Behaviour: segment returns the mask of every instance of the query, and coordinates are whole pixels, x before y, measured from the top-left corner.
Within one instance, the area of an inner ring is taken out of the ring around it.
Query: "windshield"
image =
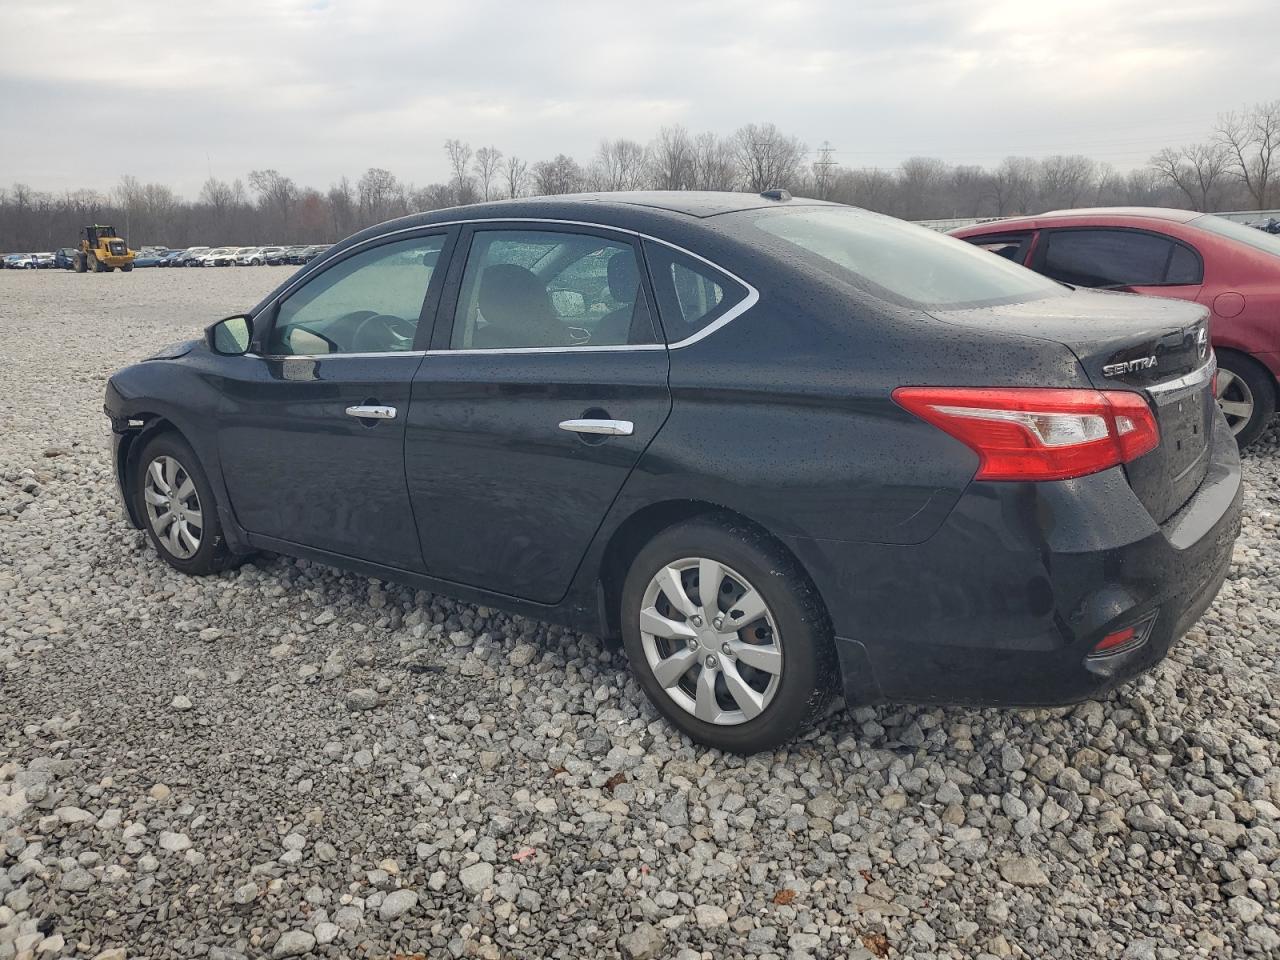
[[[1274,256],[1280,256],[1280,236],[1273,235],[1252,227],[1212,215],[1204,215],[1187,222],[1189,226],[1196,227],[1221,236],[1241,242],[1256,249]]]
[[[890,217],[848,207],[799,207],[788,210],[770,210],[754,218],[752,223],[762,231],[806,252],[806,260],[881,298],[919,308],[949,309],[1014,302],[1062,294],[1061,286],[1029,270],[958,239]]]

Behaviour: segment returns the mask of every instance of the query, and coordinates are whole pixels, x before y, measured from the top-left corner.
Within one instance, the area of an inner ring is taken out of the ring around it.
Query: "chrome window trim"
[[[515,348],[468,348],[433,350],[424,351],[427,356],[506,354],[539,354],[625,352],[663,350],[669,349],[665,344],[607,345],[592,346],[588,344],[577,346],[525,347]]]
[[[680,349],[699,342],[755,306],[759,299],[758,289],[737,275],[705,257],[669,241],[635,230],[595,222],[553,218],[502,217],[492,218],[462,219],[403,228],[364,240],[343,251],[343,256],[404,234],[417,233],[429,234],[433,230],[472,224],[545,224],[583,227],[612,232],[660,244],[703,263],[742,286],[747,292],[746,296],[723,315],[692,335],[676,342],[660,344],[537,347],[414,351],[420,355],[441,355],[514,354],[625,351],[663,349]],[[311,278],[309,274],[292,282],[259,313],[278,307],[279,303]],[[366,357],[406,355],[402,351],[383,354],[327,354],[303,357],[313,360],[317,357],[360,356]],[[296,359],[292,357],[273,356],[269,359]]]
[[[348,358],[357,359],[365,359],[387,357],[416,357],[420,358],[426,355],[427,351],[415,350],[411,351],[360,352],[299,355],[277,355],[246,352],[243,356],[256,359],[281,361],[288,360],[299,360],[344,359]]]

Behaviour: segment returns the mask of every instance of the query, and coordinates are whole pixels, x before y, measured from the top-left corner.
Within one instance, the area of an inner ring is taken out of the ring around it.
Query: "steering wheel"
[[[412,348],[417,326],[402,317],[392,315],[374,314],[359,322],[352,336],[353,352],[387,352],[408,350]]]

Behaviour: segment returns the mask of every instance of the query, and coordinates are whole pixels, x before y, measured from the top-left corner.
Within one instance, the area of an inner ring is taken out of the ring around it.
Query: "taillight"
[[[1133,460],[1159,446],[1159,430],[1149,403],[1138,392],[1044,388],[899,387],[891,395],[899,405],[969,446],[981,458],[975,480],[1060,480],[1092,474]]]

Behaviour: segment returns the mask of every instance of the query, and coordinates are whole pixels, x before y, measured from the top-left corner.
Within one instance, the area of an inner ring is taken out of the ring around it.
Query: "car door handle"
[[[346,408],[346,414],[359,419],[392,420],[397,416],[397,409],[391,406],[377,405],[354,405]]]
[[[630,421],[605,419],[571,419],[559,423],[560,429],[580,434],[588,434],[608,436],[631,436],[634,431],[634,424]]]

